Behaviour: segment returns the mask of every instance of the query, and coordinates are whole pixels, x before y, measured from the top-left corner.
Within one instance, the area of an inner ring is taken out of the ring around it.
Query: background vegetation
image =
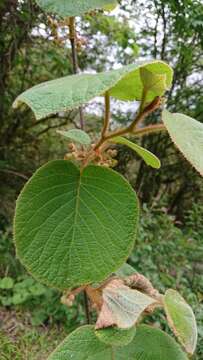
[[[70,309],[60,303],[61,294],[38,283],[27,274],[16,259],[12,238],[12,220],[16,197],[24,184],[38,166],[50,159],[63,157],[67,150],[64,142],[56,135],[56,129],[79,126],[79,118],[77,110],[36,122],[31,111],[26,108],[22,111],[13,112],[11,105],[17,95],[34,84],[72,73],[72,68],[68,36],[67,25],[56,18],[47,18],[32,0],[1,0],[0,5],[0,279],[0,353],[2,359],[24,359],[35,360],[45,358],[51,346],[56,347],[56,337],[58,342],[77,325],[84,323],[82,298]],[[161,171],[156,171],[148,167],[129,150],[123,147],[118,148],[119,171],[127,177],[137,192],[143,205],[140,228],[134,252],[129,261],[139,271],[148,276],[161,291],[168,287],[178,288],[194,308],[199,326],[199,344],[196,359],[201,360],[203,356],[203,223],[203,191],[202,180],[174,147],[167,135],[160,134],[142,138],[141,144],[159,156],[162,162]],[[77,19],[79,66],[82,71],[100,71],[135,61],[138,57],[142,59],[153,58],[166,60],[175,70],[173,86],[167,96],[168,107],[173,111],[181,111],[203,122],[203,92],[202,88],[203,60],[203,7],[200,0],[158,0],[136,1],[122,0],[119,8],[107,16],[100,12]],[[94,101],[85,110],[85,128],[95,138],[101,125],[101,111],[95,112]],[[136,110],[136,103],[125,106],[120,102],[115,101],[113,108],[113,125],[128,121]],[[158,112],[152,119],[155,124],[159,118]],[[154,318],[158,322],[164,315],[160,314]]]

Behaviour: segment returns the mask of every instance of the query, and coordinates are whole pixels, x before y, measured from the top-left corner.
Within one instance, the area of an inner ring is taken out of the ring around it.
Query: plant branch
[[[75,27],[75,19],[74,17],[70,17],[69,20],[69,39],[70,39],[72,55],[73,71],[74,74],[77,74],[79,70],[78,64],[77,49],[77,43]],[[83,108],[81,107],[79,108],[80,120],[80,126],[82,130],[84,127],[84,119]]]
[[[105,99],[105,111],[104,124],[101,135],[103,137],[105,137],[107,131],[109,127],[110,117],[110,97],[108,92],[106,92],[104,97]]]
[[[133,136],[134,135],[138,137],[145,136],[143,135],[148,135],[154,133],[163,131],[167,131],[165,126],[163,125],[165,124],[157,124],[155,125],[151,125],[138,129],[137,129],[133,132]]]

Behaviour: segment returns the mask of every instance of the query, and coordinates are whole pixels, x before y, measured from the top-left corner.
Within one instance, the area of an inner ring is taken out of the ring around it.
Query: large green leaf
[[[170,289],[166,291],[166,293],[163,299],[164,301],[164,306],[169,324],[176,335],[188,353],[193,354],[195,350],[197,342],[197,329],[195,317],[191,308],[177,291]]]
[[[188,116],[182,114],[176,113],[173,114],[165,110],[162,117],[165,125],[172,139],[175,144],[185,157],[196,169],[203,176],[203,124],[199,122]]]
[[[125,66],[117,70],[95,74],[85,74],[73,75],[50,81],[39,84],[21,94],[15,101],[13,106],[17,107],[22,103],[27,104],[33,111],[37,119],[40,119],[62,111],[66,111],[81,106],[97,96],[102,95],[108,90],[110,95],[121,100],[141,100],[143,88],[142,81],[140,75],[140,68],[145,67],[153,73],[166,74],[166,84],[168,88],[170,88],[173,74],[172,69],[165,63],[161,61],[152,61],[150,62],[137,63]],[[152,91],[150,91],[146,100],[149,101],[153,100],[157,93]]]
[[[48,285],[64,289],[102,280],[114,271],[118,269],[129,255],[134,243],[138,214],[138,205],[136,194],[125,179],[113,170],[93,165],[88,166],[81,172],[73,163],[63,160],[56,160],[49,163],[39,169],[27,183],[17,201],[15,220],[15,239],[17,250],[17,254],[27,269],[38,279]]]
[[[136,144],[121,136],[119,136],[114,138],[110,141],[112,142],[125,145],[132,149],[133,150],[142,157],[146,164],[152,167],[157,169],[160,168],[161,164],[159,159],[152,153],[146,149]]]
[[[72,17],[76,16],[81,15],[92,10],[102,8],[110,4],[112,5],[116,5],[118,1],[114,0],[62,0],[36,0],[39,6],[47,12],[55,13],[61,16],[62,17]]]
[[[178,344],[168,335],[162,331],[145,325],[141,325],[137,329],[134,339],[128,345],[121,347],[111,346],[101,342],[95,334],[93,326],[86,326],[79,328],[66,338],[49,357],[48,360],[127,360],[188,360],[187,356],[182,351]]]

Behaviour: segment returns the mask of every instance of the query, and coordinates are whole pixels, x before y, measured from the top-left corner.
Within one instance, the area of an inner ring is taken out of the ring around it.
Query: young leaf
[[[177,291],[170,289],[166,291],[164,298],[164,306],[167,316],[168,321],[174,333],[180,341],[188,353],[192,355],[195,350],[197,342],[197,329],[195,317],[191,308]]]
[[[158,96],[162,96],[167,89],[166,79],[166,75],[164,74],[157,74],[150,71],[146,68],[141,68],[140,71],[141,79],[143,84],[144,90],[146,93],[150,91],[157,95]]]
[[[187,356],[183,352],[178,344],[168,335],[162,331],[146,325],[138,326],[134,339],[127,345],[120,347],[108,345],[99,340],[95,333],[93,326],[88,325],[77,329],[66,338],[47,359],[50,360],[70,360],[68,359],[77,360],[121,360],[188,360]]]
[[[126,263],[124,264],[123,264],[121,268],[120,268],[116,271],[116,275],[122,278],[129,277],[127,276],[133,275],[137,272],[132,266],[127,263]]]
[[[13,105],[14,107],[18,107],[22,103],[27,104],[34,112],[36,119],[40,119],[62,111],[66,111],[81,106],[97,96],[103,95],[109,89],[109,95],[121,100],[131,101],[134,100],[141,100],[143,90],[143,86],[140,75],[140,69],[144,67],[148,69],[153,73],[166,75],[166,80],[167,88],[170,88],[172,80],[173,72],[171,68],[165,63],[161,61],[152,61],[150,62],[141,62],[125,66],[119,69],[95,74],[81,74],[68,76],[58,79],[42,83],[37,85],[18,96]],[[151,101],[156,97],[156,93],[150,91],[146,100],[147,101]]]
[[[156,300],[136,290],[133,290],[128,287],[124,285],[122,281],[117,279],[113,279],[103,290],[103,304],[96,325],[96,329],[117,325],[119,328],[126,329],[134,326],[140,316],[145,309],[152,304],[156,303]]]
[[[17,201],[14,230],[17,253],[22,262],[32,275],[46,284],[61,289],[65,289],[103,280],[110,274],[118,269],[129,255],[134,243],[138,216],[138,202],[135,193],[126,180],[113,170],[93,165],[88,166],[81,172],[73,163],[63,160],[55,160],[41,167],[32,177],[25,186]]]
[[[7,289],[12,289],[14,285],[14,280],[10,277],[5,277],[1,279],[0,280],[0,289],[4,289],[9,290]]]
[[[67,0],[66,1],[62,0],[36,0],[39,6],[47,12],[55,13],[55,14],[59,15],[64,18],[65,17],[73,17],[81,15],[92,10],[102,8],[107,5],[111,4],[117,4],[117,0],[77,0],[73,1]]]
[[[173,114],[165,110],[163,112],[163,121],[172,139],[172,140],[185,157],[195,168],[203,176],[203,124],[199,122],[188,116],[182,114],[176,113]]]
[[[84,131],[79,129],[73,129],[66,131],[58,130],[57,133],[58,133],[64,137],[74,142],[81,143],[79,144],[86,145],[90,145],[91,143],[91,139],[88,134]]]
[[[111,327],[107,328],[98,330],[95,331],[96,336],[98,337],[100,341],[108,345],[117,346],[123,346],[129,344],[133,339],[135,335],[136,329],[135,327],[132,327],[128,329],[120,329],[116,327]]]
[[[152,167],[157,169],[160,168],[161,164],[159,159],[152,153],[146,149],[130,141],[123,137],[119,136],[114,138],[110,141],[112,142],[125,145],[132,149],[142,157],[146,164]]]

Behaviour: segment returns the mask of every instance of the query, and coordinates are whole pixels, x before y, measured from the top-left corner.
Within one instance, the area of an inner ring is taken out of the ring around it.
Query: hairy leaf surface
[[[79,328],[66,338],[49,357],[48,360],[127,360],[188,360],[188,359],[174,339],[162,331],[146,325],[140,325],[137,329],[134,339],[127,345],[122,347],[111,346],[101,342],[95,334],[94,327],[92,326],[86,326]]]
[[[163,121],[172,139],[175,144],[185,157],[196,169],[203,177],[203,124],[199,122],[188,116],[182,114],[176,113],[173,114],[165,110],[163,113]]]
[[[36,0],[39,6],[47,12],[49,12],[57,14],[61,16],[62,17],[72,17],[76,16],[81,15],[92,10],[102,8],[109,5],[116,5],[118,1],[114,0],[62,0]]]
[[[99,316],[97,320],[96,327],[98,329],[116,325],[120,328],[126,329],[134,326],[140,316],[145,309],[150,305],[156,303],[156,300],[146,295],[139,291],[130,289],[129,287],[125,286],[121,280],[113,279],[103,290],[103,304]]]
[[[15,218],[15,239],[18,256],[27,269],[38,279],[51,286],[63,289],[74,287],[102,280],[118,269],[128,256],[134,244],[138,215],[138,205],[136,194],[125,179],[113,170],[93,165],[88,166],[80,173],[79,169],[73,163],[63,160],[55,160],[41,167],[26,184],[17,202]]]
[[[18,107],[21,103],[25,103],[31,108],[35,115],[36,119],[40,119],[62,111],[66,111],[81,106],[97,96],[103,95],[108,89],[110,95],[118,99],[128,101],[137,100],[141,100],[143,88],[142,81],[140,75],[140,69],[145,67],[154,73],[161,74],[165,74],[167,88],[170,88],[173,74],[172,69],[165,63],[161,61],[152,61],[150,62],[140,62],[125,66],[119,69],[95,74],[81,74],[68,76],[39,84],[21,94],[14,103],[13,107]],[[146,101],[151,101],[157,96],[156,92],[150,91],[147,97]]]
[[[133,339],[135,335],[136,329],[135,327],[132,327],[128,329],[120,329],[117,327],[111,327],[107,328],[94,331],[96,335],[99,339],[101,341],[108,345],[117,346],[123,346],[129,344]]]
[[[79,143],[83,145],[90,145],[91,143],[91,139],[88,134],[84,131],[79,129],[72,129],[67,131],[59,130],[56,132],[58,133],[64,137],[75,142]]]
[[[177,291],[170,289],[166,291],[164,298],[164,305],[167,316],[168,322],[175,334],[178,338],[186,350],[189,354],[193,354],[195,350],[197,342],[197,329],[195,317],[191,308]]]
[[[132,149],[133,150],[144,160],[146,164],[152,167],[157,169],[160,168],[161,164],[159,159],[152,153],[146,149],[136,144],[121,136],[119,136],[114,138],[110,141],[112,142],[125,145]]]

